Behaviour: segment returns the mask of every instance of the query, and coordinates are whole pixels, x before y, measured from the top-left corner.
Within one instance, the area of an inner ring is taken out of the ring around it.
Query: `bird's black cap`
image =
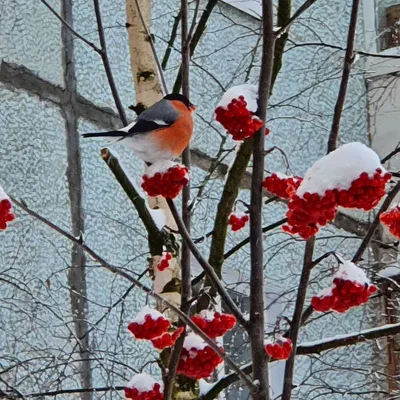
[[[193,109],[194,107],[194,106],[189,100],[186,96],[182,95],[183,94],[171,93],[173,94],[169,94],[164,97],[165,100],[174,100],[179,101],[186,105],[188,109]]]

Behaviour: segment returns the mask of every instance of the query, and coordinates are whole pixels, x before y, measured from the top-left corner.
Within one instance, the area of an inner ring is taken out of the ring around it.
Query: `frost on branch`
[[[161,391],[161,386],[154,378],[147,374],[143,373],[134,375],[131,380],[124,389],[126,399],[141,400],[161,400],[165,397]]]
[[[191,318],[194,323],[205,333],[211,338],[216,338],[222,336],[230,330],[233,329],[236,323],[236,319],[233,315],[227,314],[221,314],[217,312],[214,313],[213,311],[204,310],[199,314],[193,315]]]
[[[341,313],[345,312],[351,308],[358,306],[367,302],[371,294],[375,293],[377,289],[375,285],[371,284],[364,271],[350,261],[344,261],[340,266],[338,272],[334,275],[333,286],[325,289],[312,298],[311,304],[314,310],[324,312],[332,310]]]
[[[14,220],[15,218],[13,213],[12,212],[12,205],[10,200],[6,193],[4,191],[2,187],[0,185],[0,231],[6,229],[8,224]]]
[[[151,165],[148,169],[147,174],[143,175],[142,189],[150,196],[154,197],[157,196],[161,196],[172,199],[178,196],[184,186],[188,185],[189,179],[189,173],[187,167],[180,164],[169,161],[160,161]]]
[[[163,271],[165,271],[170,265],[170,263],[172,259],[172,253],[170,252],[163,252],[163,253],[159,260],[157,265],[157,269],[162,272]]]
[[[255,85],[245,84],[244,85],[236,86],[229,89],[225,92],[217,106],[215,112],[215,117],[232,136],[234,140],[241,141],[252,136],[262,127],[263,123],[255,114],[257,110],[258,89]],[[268,134],[269,130],[266,130],[266,134]]]
[[[306,240],[317,233],[320,226],[324,226],[334,219],[339,207],[362,209],[366,211],[373,209],[386,193],[385,188],[391,176],[381,165],[378,155],[372,150],[363,144],[359,143],[350,143],[340,147],[317,161],[307,172],[296,192],[290,199],[287,212],[288,224],[283,227],[284,231],[294,234],[298,234]]]
[[[191,332],[185,339],[178,366],[177,373],[196,379],[208,378],[213,373],[217,367],[223,360],[219,355],[198,336]]]
[[[266,190],[274,195],[279,197],[283,199],[289,199],[296,191],[300,185],[302,181],[302,177],[292,176],[287,176],[281,173],[274,173],[267,177],[266,177],[263,183],[263,186]]]
[[[388,211],[381,214],[380,217],[380,221],[387,227],[391,234],[400,239],[400,207],[399,205]]]
[[[144,339],[151,340],[156,338],[162,335],[167,332],[170,325],[170,321],[163,316],[160,312],[148,306],[145,306],[128,326],[128,330],[134,335],[136,339]]]
[[[293,345],[291,339],[283,337],[280,337],[276,342],[272,343],[266,343],[265,348],[266,353],[271,357],[277,360],[287,360],[289,357],[292,351]]]
[[[234,212],[230,214],[229,218],[228,223],[231,227],[232,231],[238,231],[242,229],[246,224],[249,220],[249,216],[247,214],[238,212]]]

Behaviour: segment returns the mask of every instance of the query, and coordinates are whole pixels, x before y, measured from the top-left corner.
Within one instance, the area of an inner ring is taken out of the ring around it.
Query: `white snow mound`
[[[319,194],[320,196],[324,195],[326,190],[334,190],[332,189],[346,190],[350,188],[352,182],[365,172],[372,178],[377,168],[381,168],[384,174],[386,171],[381,165],[379,157],[372,149],[361,143],[353,142],[342,146],[318,160],[308,169],[303,180],[296,193],[301,199],[306,192]]]
[[[5,199],[9,199],[9,198],[5,192],[1,185],[0,186],[0,201]]]
[[[128,388],[135,388],[140,392],[147,392],[153,390],[154,386],[154,385],[158,383],[153,377],[145,373],[140,373],[142,374],[138,374],[134,375],[127,385]]]
[[[354,282],[362,284],[370,284],[370,282],[364,271],[349,260],[345,260],[340,266],[338,272],[333,277]]]
[[[145,322],[145,317],[146,315],[150,315],[154,321],[155,320],[159,318],[164,316],[158,311],[154,309],[147,305],[143,307],[133,320],[132,322],[139,324],[144,324]]]
[[[189,351],[193,348],[197,349],[198,350],[203,350],[207,345],[201,337],[193,333],[191,333],[186,336],[183,347],[187,350]]]
[[[256,112],[258,107],[257,103],[258,95],[258,88],[256,85],[248,84],[244,84],[242,85],[234,86],[226,91],[219,102],[216,108],[220,107],[227,108],[228,104],[230,104],[233,99],[238,99],[242,95],[247,103],[247,109],[251,112]]]

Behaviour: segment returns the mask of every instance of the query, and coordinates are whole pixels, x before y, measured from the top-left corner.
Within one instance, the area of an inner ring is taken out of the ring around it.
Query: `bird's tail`
[[[115,130],[115,131],[102,132],[92,133],[88,133],[82,134],[82,137],[87,138],[94,137],[111,138],[109,139],[113,138],[118,139],[116,138],[120,138],[124,137],[123,132]]]

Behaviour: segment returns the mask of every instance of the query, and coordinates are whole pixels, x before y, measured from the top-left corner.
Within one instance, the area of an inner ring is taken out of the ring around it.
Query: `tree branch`
[[[101,50],[96,46],[92,43],[86,39],[72,28],[50,5],[46,0],[40,0],[51,12],[52,14],[56,16],[57,19],[71,31],[71,33],[90,47],[96,52],[99,54],[101,53]]]
[[[250,254],[251,262],[250,285],[250,310],[249,333],[253,366],[253,379],[258,382],[259,392],[252,398],[262,400],[270,399],[269,384],[268,359],[264,350],[264,270],[263,259],[264,253],[262,235],[262,210],[263,206],[262,189],[264,174],[265,123],[267,116],[267,109],[271,85],[274,62],[274,56],[275,36],[273,30],[273,0],[262,0],[263,39],[261,67],[258,92],[258,108],[257,115],[263,122],[263,126],[255,135],[253,141],[253,159],[250,214]]]
[[[347,47],[344,62],[342,77],[339,91],[334,111],[334,115],[330,135],[328,141],[328,153],[333,151],[336,149],[339,132],[340,124],[350,76],[351,68],[354,61],[354,48],[358,14],[360,0],[353,0],[351,15],[348,32]]]
[[[147,230],[150,250],[151,255],[162,255],[164,241],[163,234],[157,227],[152,217],[144,199],[140,195],[136,189],[132,184],[120,165],[118,159],[106,148],[101,149],[101,156],[125,192],[137,211],[140,218]]]
[[[312,261],[315,243],[315,235],[306,242],[306,243],[302,273],[300,279],[294,313],[291,322],[289,336],[293,344],[293,350],[288,360],[286,361],[282,396],[282,400],[290,400],[293,387],[294,366],[295,362],[297,342],[302,320],[302,316],[309,280],[313,265]]]
[[[181,0],[181,46],[182,68],[182,91],[184,96],[190,99],[189,65],[190,61],[188,29],[188,0]],[[185,240],[182,244],[181,261],[181,311],[189,316],[190,307],[191,289],[191,255],[190,250]],[[175,380],[178,365],[185,338],[183,333],[178,339],[173,349],[168,367],[168,375],[164,390],[164,399],[171,400],[173,389],[176,383]],[[182,219],[189,236],[191,229],[190,194],[190,182],[182,189]],[[184,151],[182,155],[182,163],[190,170],[190,149],[189,145]],[[182,324],[186,329],[186,325]]]
[[[205,260],[192,240],[178,212],[174,203],[172,199],[167,199],[168,204],[170,208],[171,212],[174,217],[180,233],[184,241],[185,241],[193,255],[199,263],[207,275],[213,286],[220,295],[222,299],[241,325],[246,328],[247,328],[248,321],[244,317],[240,310],[229,295],[222,284],[219,278],[215,272],[212,266]]]
[[[119,114],[123,126],[128,126],[128,121],[120,98],[118,92],[112,72],[108,57],[105,38],[100,6],[99,4],[99,0],[93,0],[99,37],[101,48],[99,53],[101,57],[109,84],[115,104]]]

